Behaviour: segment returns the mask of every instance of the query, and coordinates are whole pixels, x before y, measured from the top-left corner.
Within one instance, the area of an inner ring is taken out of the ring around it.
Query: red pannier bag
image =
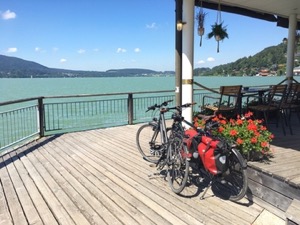
[[[227,164],[227,154],[228,150],[225,146],[223,142],[220,140],[213,139],[212,137],[202,136],[201,141],[198,146],[198,152],[200,156],[204,166],[211,174],[215,175],[220,174],[226,171],[228,167]]]
[[[189,129],[185,131],[185,138],[184,140],[189,150],[190,150],[192,142],[192,139],[199,134],[198,133],[196,130],[192,129]]]

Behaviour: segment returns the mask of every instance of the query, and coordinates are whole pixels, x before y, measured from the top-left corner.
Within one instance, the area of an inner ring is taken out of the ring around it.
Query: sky
[[[175,0],[71,0],[0,0],[0,54],[16,57],[35,62],[51,68],[56,68],[76,70],[105,71],[110,69],[139,68],[150,69],[158,71],[175,71]],[[205,38],[217,18],[217,11],[202,9],[207,13],[205,25],[205,32],[201,47],[199,46],[200,38],[197,33],[196,22],[194,32],[194,68],[203,67],[211,67],[236,61],[239,58],[252,56],[267,47],[280,44],[283,38],[288,36],[288,29],[277,27],[275,23],[223,12],[221,16],[223,24],[227,26],[229,37],[220,43],[220,52],[217,54],[217,44],[215,40]],[[195,8],[195,16],[199,9]]]

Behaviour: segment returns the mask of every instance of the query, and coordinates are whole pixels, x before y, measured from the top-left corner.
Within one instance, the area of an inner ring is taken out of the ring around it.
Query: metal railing
[[[155,92],[145,92],[123,93],[88,95],[56,96],[31,98],[5,102],[0,103],[0,151],[8,147],[18,144],[22,144],[27,141],[32,139],[54,134],[108,127],[145,122],[151,120],[153,115],[146,112],[148,106],[168,100],[173,99],[175,105],[175,95],[174,91],[159,91]],[[203,91],[199,90],[194,92],[194,100],[201,106]],[[197,111],[200,109],[196,108],[193,110]]]

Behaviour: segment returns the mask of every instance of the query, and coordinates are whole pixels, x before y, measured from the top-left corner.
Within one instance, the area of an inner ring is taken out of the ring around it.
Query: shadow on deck
[[[210,189],[204,200],[200,200],[201,190],[194,185],[185,188],[181,196],[172,193],[164,176],[150,176],[156,173],[156,169],[143,160],[137,150],[135,142],[135,135],[139,125],[125,126],[66,134],[44,138],[6,153],[0,156],[0,224],[81,224],[218,224],[237,224],[241,225],[258,224],[285,224],[285,212],[294,198],[299,199],[300,169],[300,131],[299,126],[294,126],[294,135],[288,134],[284,137],[280,128],[272,127],[276,137],[273,143],[274,155],[268,163],[249,162],[250,189],[247,197],[237,203],[231,202],[215,196]]]

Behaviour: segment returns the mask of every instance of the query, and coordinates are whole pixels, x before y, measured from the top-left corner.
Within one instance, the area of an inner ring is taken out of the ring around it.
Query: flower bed
[[[254,160],[261,159],[265,157],[269,157],[271,153],[270,144],[274,136],[263,124],[263,120],[252,119],[253,112],[248,112],[242,117],[238,116],[237,119],[227,119],[221,115],[216,116],[212,120],[219,122],[219,127],[211,132],[213,135],[222,137],[236,144],[237,148],[247,160]],[[196,126],[203,126],[204,121],[196,119],[194,122]]]

